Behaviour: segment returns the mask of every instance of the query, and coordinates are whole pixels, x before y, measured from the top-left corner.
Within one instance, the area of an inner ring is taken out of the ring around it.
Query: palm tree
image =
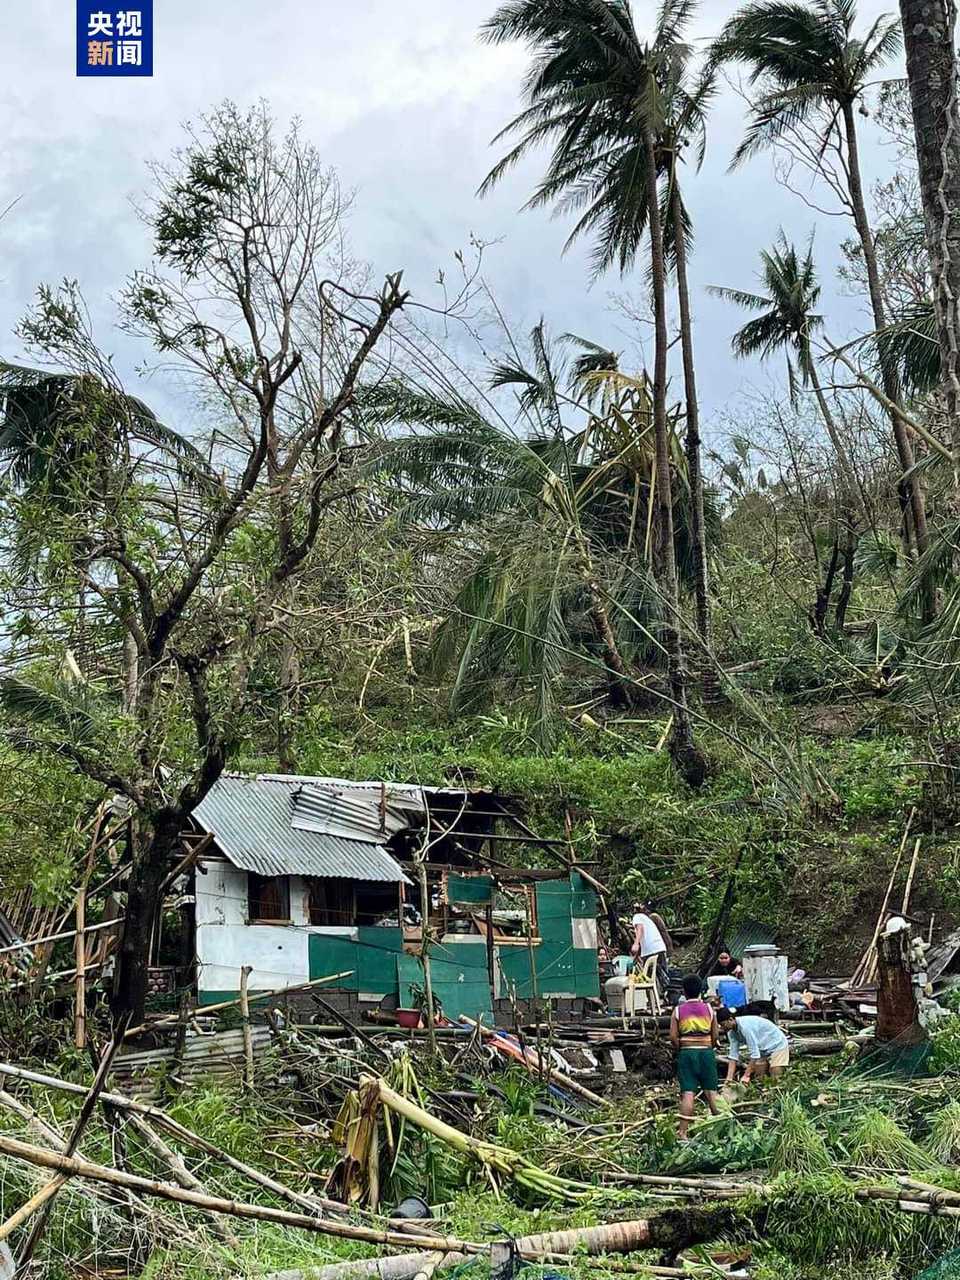
[[[848,536],[853,525],[852,512],[858,503],[859,486],[840,431],[820,382],[812,345],[812,335],[823,326],[823,316],[816,311],[821,291],[817,278],[811,243],[802,256],[781,232],[773,248],[761,252],[763,295],[722,287],[710,288],[712,293],[745,309],[760,312],[733,336],[732,345],[737,358],[759,356],[761,360],[781,350],[788,351],[788,373],[792,395],[795,390],[798,373],[802,384],[812,388],[823,422],[836,454],[842,479],[842,506],[848,514]],[[829,599],[819,601],[814,613],[819,630]]]
[[[76,528],[77,536],[70,550],[71,567],[80,571],[77,604],[79,638],[82,644],[87,590],[85,582],[88,518],[104,494],[114,488],[108,475],[130,467],[133,455],[145,449],[160,453],[178,469],[182,478],[192,484],[216,484],[205,457],[184,437],[164,424],[143,401],[122,391],[105,368],[102,375],[56,372],[0,362],[0,472],[27,502],[40,499]],[[26,520],[19,524],[12,552],[12,568],[24,578],[37,572],[47,551],[45,533]],[[130,711],[137,700],[138,654],[130,631],[123,629],[124,708]],[[122,593],[118,593],[120,614],[125,612]]]
[[[664,0],[653,41],[643,44],[635,28],[628,0],[510,0],[485,24],[484,35],[494,42],[523,39],[537,55],[525,84],[526,108],[497,137],[520,133],[520,140],[491,171],[480,190],[488,189],[531,148],[552,139],[555,147],[545,175],[528,204],[535,207],[553,203],[559,211],[579,213],[568,243],[589,232],[595,234],[594,263],[598,273],[615,263],[625,272],[648,236],[654,319],[653,408],[658,512],[661,540],[658,570],[666,606],[664,633],[675,712],[670,746],[674,760],[690,783],[699,784],[705,775],[705,762],[694,741],[687,700],[687,679],[681,631],[680,599],[672,530],[673,508],[667,404],[666,242],[658,186],[665,167],[662,145],[679,80],[674,68],[689,55],[680,37],[696,6],[694,0]],[[701,529],[699,567],[706,574]]]
[[[656,463],[650,383],[617,370],[612,355],[593,346],[569,364],[569,382],[565,390],[540,325],[533,331],[534,368],[509,360],[493,367],[492,385],[514,389],[520,414],[513,424],[448,393],[395,383],[368,390],[361,405],[369,424],[407,428],[407,435],[389,435],[371,467],[388,481],[390,503],[402,522],[444,534],[457,531],[463,551],[462,581],[434,638],[431,655],[434,670],[454,669],[453,710],[476,710],[506,677],[518,678],[534,697],[532,734],[543,747],[552,741],[558,720],[555,703],[564,670],[581,655],[604,668],[607,694],[616,705],[635,698],[639,682],[632,675],[639,660],[649,663],[657,658],[664,615],[649,570],[656,530]],[[681,488],[674,522],[675,554],[682,573],[692,575],[689,489]],[[719,534],[719,514],[708,504],[710,537]],[[565,425],[568,411],[585,421],[577,430]],[[683,455],[675,448],[672,464],[683,475]]]
[[[702,449],[688,272],[688,258],[691,224],[681,193],[679,170],[680,162],[693,144],[695,150],[696,168],[700,167],[704,155],[706,107],[714,91],[714,75],[708,71],[691,87],[687,87],[688,67],[686,57],[671,61],[665,95],[669,104],[660,141],[665,163],[667,192],[665,224],[668,232],[676,278],[685,402],[685,452],[691,492],[696,563],[695,594],[697,629],[708,659],[712,648],[712,628],[709,595],[709,570],[704,505],[704,486],[701,462]],[[712,688],[714,672],[710,669],[708,688]]]
[[[958,100],[958,63],[956,47],[956,7],[948,0],[899,0],[904,32],[908,82],[914,119],[921,193],[935,302],[936,335],[939,346],[939,376],[954,452],[960,451],[960,248],[953,226],[960,203],[960,104]]]
[[[863,189],[856,118],[857,106],[875,75],[900,51],[901,35],[897,20],[880,16],[862,37],[854,36],[857,14],[855,0],[754,0],[732,17],[716,40],[712,56],[714,63],[739,62],[749,68],[749,80],[760,90],[743,140],[734,156],[735,165],[825,117],[820,155],[837,129],[842,140],[847,193],[864,260],[875,331],[882,331],[886,324],[884,298]],[[906,424],[893,407],[890,418],[902,473],[901,499],[918,556],[929,546],[922,482],[914,471],[914,452]],[[887,361],[882,362],[883,392],[894,407],[901,401],[896,369]]]

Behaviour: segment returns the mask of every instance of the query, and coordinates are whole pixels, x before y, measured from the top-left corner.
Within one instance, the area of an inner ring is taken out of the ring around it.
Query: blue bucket
[[[743,981],[736,978],[724,977],[717,984],[717,995],[724,1006],[734,1009],[739,1008],[747,1003],[746,987]]]

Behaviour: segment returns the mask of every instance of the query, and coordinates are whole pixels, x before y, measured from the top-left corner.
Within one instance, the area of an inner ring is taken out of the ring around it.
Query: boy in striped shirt
[[[703,983],[698,975],[689,975],[683,979],[684,1000],[674,1009],[671,1019],[670,1040],[677,1052],[677,1074],[681,1094],[678,1132],[681,1141],[685,1140],[694,1114],[696,1094],[702,1090],[710,1113],[718,1114],[718,1072],[715,1050],[718,1040],[718,1026],[714,1010],[702,999]]]

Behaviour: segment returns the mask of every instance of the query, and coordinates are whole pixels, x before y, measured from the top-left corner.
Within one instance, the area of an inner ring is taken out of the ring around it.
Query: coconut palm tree
[[[56,372],[0,362],[0,474],[28,504],[40,498],[48,511],[52,506],[77,532],[68,558],[71,568],[81,570],[77,592],[78,640],[83,643],[87,588],[84,578],[90,516],[105,492],[116,489],[108,478],[119,469],[128,469],[135,454],[147,450],[162,454],[188,484],[217,484],[206,459],[189,440],[164,424],[143,401],[122,391],[106,368],[103,375]],[[11,554],[11,569],[24,577],[37,573],[44,558],[49,556],[46,527],[27,520],[20,521]],[[130,632],[124,630],[124,705],[128,711],[136,701],[138,676],[137,651]],[[118,592],[121,614],[123,610],[122,592]]]
[[[664,614],[650,571],[657,520],[657,470],[650,385],[645,376],[632,377],[615,368],[614,356],[591,345],[561,373],[539,325],[533,332],[534,366],[510,359],[493,367],[492,385],[514,391],[519,415],[511,423],[450,394],[396,382],[369,389],[361,402],[367,423],[391,429],[370,468],[387,482],[389,502],[403,523],[442,534],[457,531],[462,551],[462,581],[435,636],[430,657],[435,670],[454,669],[453,710],[476,710],[510,677],[531,693],[535,712],[530,733],[545,747],[559,724],[555,703],[565,672],[584,658],[602,667],[607,694],[616,705],[633,699],[638,692],[637,667],[658,662]],[[676,561],[687,582],[693,574],[689,488],[679,486],[673,529]],[[719,536],[719,514],[709,502],[706,509],[710,538]],[[671,464],[682,478],[685,459],[675,445]]]
[[[491,188],[525,153],[547,141],[554,149],[546,173],[528,205],[553,205],[560,211],[578,214],[568,242],[590,232],[594,237],[594,266],[598,272],[616,263],[625,272],[647,240],[654,315],[653,407],[661,545],[658,570],[667,611],[664,630],[675,710],[670,750],[683,775],[697,785],[705,775],[705,761],[695,744],[687,701],[687,677],[681,631],[679,590],[672,531],[673,506],[667,402],[667,354],[669,341],[666,316],[667,239],[658,186],[666,165],[662,142],[682,83],[674,68],[689,56],[682,34],[696,6],[694,0],[664,0],[653,40],[645,44],[637,34],[628,0],[508,0],[485,25],[484,34],[491,41],[524,40],[536,53],[525,87],[527,106],[498,136],[522,135],[486,178],[481,191]],[[699,561],[704,586],[697,596],[706,603],[706,560],[701,529]],[[700,478],[699,455],[694,476]]]
[[[842,505],[852,526],[852,512],[863,503],[858,502],[859,487],[842,436],[819,379],[811,336],[823,326],[823,316],[816,311],[821,291],[817,277],[811,243],[801,255],[781,231],[775,246],[761,252],[763,295],[725,287],[711,287],[711,293],[747,310],[759,312],[733,336],[732,347],[737,358],[757,356],[762,360],[779,351],[788,352],[788,374],[792,395],[799,381],[812,389],[825,427],[836,454],[842,480]],[[818,601],[818,607],[825,612],[829,597]]]
[[[748,67],[750,80],[759,90],[743,139],[734,156],[735,165],[785,140],[800,127],[822,127],[820,155],[835,135],[841,140],[848,201],[862,251],[875,330],[882,331],[886,324],[885,307],[873,236],[867,213],[862,179],[856,118],[858,106],[871,82],[901,48],[900,23],[888,16],[877,18],[863,36],[854,35],[858,11],[854,0],[753,0],[731,18],[716,41],[712,55],[713,63],[734,62]],[[914,470],[914,449],[903,419],[891,408],[890,419],[903,476],[900,493],[918,555],[929,545],[922,483]],[[882,361],[883,391],[893,406],[900,403],[900,389],[894,365]]]
[[[914,121],[920,184],[935,303],[936,335],[939,346],[939,378],[954,452],[960,449],[960,249],[954,227],[956,211],[960,204],[960,104],[958,100],[957,13],[953,0],[899,0],[903,24],[907,73]]]

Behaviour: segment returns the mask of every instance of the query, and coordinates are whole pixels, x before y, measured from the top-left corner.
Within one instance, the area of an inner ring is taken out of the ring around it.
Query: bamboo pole
[[[48,1145],[54,1150],[63,1153],[66,1149],[66,1140],[35,1111],[13,1095],[4,1090],[0,1089],[0,1104],[20,1117],[33,1130],[37,1137]]]
[[[909,907],[913,884],[919,857],[921,843],[921,839],[918,837],[915,842],[914,849],[902,900],[901,914],[906,915]]]
[[[430,951],[430,900],[425,849],[417,859],[418,886],[421,898],[421,935],[420,958],[424,976],[425,1012],[428,1035],[429,1050],[432,1056],[437,1056],[436,1024],[432,979],[432,967]]]
[[[175,1181],[183,1188],[206,1194],[206,1189],[199,1179],[189,1170],[181,1156],[175,1151],[139,1116],[132,1114],[127,1117],[129,1124],[145,1144],[163,1163],[170,1171]],[[238,1247],[239,1241],[225,1224],[221,1217],[216,1217],[213,1223],[213,1228],[223,1241],[232,1247]]]
[[[309,989],[316,986],[330,983],[353,975],[354,971],[344,971],[339,973],[311,980],[306,982],[253,995],[250,999],[252,1004]],[[179,1014],[166,1016],[151,1023],[144,1023],[130,1029],[126,1034],[128,1038],[141,1033],[167,1027],[176,1023],[179,1018]],[[240,1003],[240,997],[206,1006],[198,1006],[196,1012],[205,1016],[229,1008],[237,1007]]]
[[[863,983],[872,971],[875,959],[877,942],[883,927],[884,917],[887,912],[896,877],[906,846],[913,821],[916,814],[916,808],[912,807],[909,814],[879,914],[871,941],[864,953],[848,985],[854,988]]]
[[[77,892],[76,909],[75,963],[76,972],[75,981],[74,1039],[75,1048],[82,1050],[86,1047],[86,940],[85,936],[86,918],[86,877],[85,875]]]
[[[158,1125],[166,1132],[195,1149],[223,1163],[255,1184],[315,1213],[326,1211],[344,1211],[344,1206],[332,1201],[298,1192],[266,1174],[223,1151],[207,1140],[186,1127],[158,1107],[129,1098],[121,1094],[103,1092],[100,1101],[120,1110],[142,1116]],[[84,1095],[87,1091],[84,1086],[10,1064],[0,1063],[0,1076],[7,1075],[67,1093]]]
[[[458,1240],[432,1236],[417,1237],[320,1218],[247,1202],[239,1202],[194,1191],[93,1163],[74,1156],[61,1155],[0,1134],[0,1154],[54,1171],[65,1180],[74,1177],[127,1188],[141,1194],[189,1205],[202,1210],[250,1220],[270,1222],[325,1235],[394,1247],[416,1247],[432,1252],[438,1250],[479,1252],[483,1247]]]
[[[58,941],[65,941],[76,937],[77,929],[69,929],[40,937],[19,942],[0,948],[0,955],[8,954],[16,951],[23,950]],[[113,928],[122,923],[124,918],[122,916],[115,919],[101,922],[86,926],[85,930],[87,934],[104,929]]]
[[[29,1212],[26,1216],[15,1214],[0,1226],[0,1240],[5,1239],[20,1223],[33,1214],[39,1212],[39,1216],[33,1226],[18,1260],[18,1269],[25,1269],[31,1260],[47,1223],[53,1199],[68,1177],[64,1174],[57,1174],[29,1200]],[[88,1089],[75,1124],[68,1138],[61,1158],[66,1159],[73,1157],[101,1096],[115,1055],[122,1041],[123,1029],[122,1023],[104,1050],[92,1083]]]
[[[245,1088],[252,1090],[254,1083],[254,1055],[250,1021],[250,1011],[248,995],[248,980],[253,966],[243,965],[240,971],[240,1005],[243,1035],[244,1061],[244,1076],[243,1081]]]

